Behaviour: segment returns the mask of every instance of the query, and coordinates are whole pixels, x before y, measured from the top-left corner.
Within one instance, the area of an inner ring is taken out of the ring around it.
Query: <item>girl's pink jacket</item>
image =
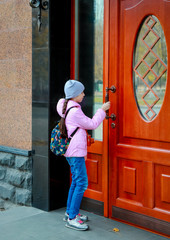
[[[86,130],[92,130],[97,128],[101,123],[104,119],[106,115],[105,111],[101,109],[98,109],[96,113],[93,117],[92,119],[86,116],[81,109],[81,107],[78,103],[71,100],[69,100],[66,110],[73,106],[77,106],[76,107],[71,109],[68,114],[65,121],[68,134],[68,138],[74,130],[78,127],[80,128],[78,130],[71,140],[68,148],[65,154],[65,157],[85,157],[87,154],[87,137]],[[65,99],[61,98],[57,104],[57,111],[60,116],[63,117],[62,110],[64,102]]]

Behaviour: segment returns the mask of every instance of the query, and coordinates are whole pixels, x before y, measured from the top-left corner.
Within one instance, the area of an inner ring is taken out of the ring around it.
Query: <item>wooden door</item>
[[[106,77],[108,69],[108,66],[103,66],[103,58],[104,59],[108,58],[108,52],[102,49],[104,44],[108,49],[108,37],[105,42],[105,32],[107,32],[104,25],[107,25],[108,30],[108,22],[104,24],[104,16],[109,16],[104,12],[109,9],[108,5],[109,1],[99,0],[72,0],[71,3],[71,72],[71,78],[81,80],[85,86],[85,103],[82,108],[87,116],[92,117],[98,108],[102,106],[104,97],[103,90],[108,84],[108,77]],[[108,216],[108,163],[107,159],[108,153],[108,122],[106,121],[98,127],[99,128],[90,132],[89,133],[94,141],[93,144],[89,144],[88,149],[88,153],[86,159],[86,163],[88,178],[88,188],[85,192],[81,207],[84,209],[103,215]],[[108,6],[105,8],[105,4]]]
[[[170,0],[110,0],[110,8],[109,67],[109,87],[116,85],[116,93],[108,92],[112,105],[110,113],[116,113],[116,121],[109,120],[109,216],[120,219],[161,232],[169,235],[170,207],[170,99],[170,76],[168,56],[170,56]]]

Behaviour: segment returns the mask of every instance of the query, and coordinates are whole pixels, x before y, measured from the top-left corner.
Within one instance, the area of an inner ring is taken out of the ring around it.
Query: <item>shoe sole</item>
[[[85,231],[89,229],[89,227],[85,229],[81,228],[83,229],[79,228],[77,228],[68,224],[64,225],[68,228],[73,229],[79,231]]]

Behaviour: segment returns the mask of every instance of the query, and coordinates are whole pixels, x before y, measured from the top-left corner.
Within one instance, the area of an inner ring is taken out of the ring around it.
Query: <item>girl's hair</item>
[[[61,137],[67,137],[67,131],[65,123],[65,118],[62,117],[60,121],[60,129]],[[65,99],[63,106],[62,113],[63,114],[65,114],[67,106],[69,99]]]

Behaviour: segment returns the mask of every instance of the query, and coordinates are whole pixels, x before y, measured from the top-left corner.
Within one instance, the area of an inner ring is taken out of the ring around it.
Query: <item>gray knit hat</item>
[[[65,96],[66,99],[70,99],[76,97],[81,94],[84,90],[85,89],[84,85],[80,82],[76,80],[68,80],[65,84],[64,88]]]

